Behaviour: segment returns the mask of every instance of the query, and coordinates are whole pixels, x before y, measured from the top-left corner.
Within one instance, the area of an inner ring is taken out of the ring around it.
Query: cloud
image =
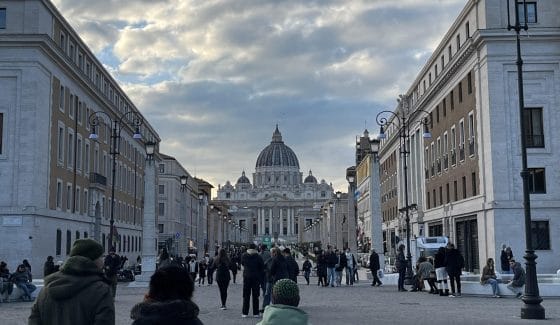
[[[397,94],[405,92],[464,5],[465,0],[355,0],[351,1],[241,0],[127,0],[52,0],[61,12],[100,59],[161,136],[163,152],[179,159],[186,169],[216,185],[236,180],[243,170],[251,175],[258,154],[270,141],[275,124],[279,123],[285,142],[297,153],[304,176],[310,168],[316,177],[333,183],[337,189],[346,190],[345,168],[354,164],[354,140],[367,127],[373,134],[377,128],[374,119],[378,110],[395,108]]]

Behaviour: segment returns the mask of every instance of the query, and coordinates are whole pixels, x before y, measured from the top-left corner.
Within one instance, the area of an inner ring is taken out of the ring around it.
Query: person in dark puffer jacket
[[[159,268],[152,276],[150,280],[149,291],[143,302],[137,304],[132,308],[130,317],[134,320],[133,325],[156,325],[160,324],[173,325],[202,325],[203,323],[198,319],[199,307],[191,300],[194,290],[194,283],[189,273],[186,269],[175,266],[170,266]]]
[[[255,316],[259,316],[259,291],[260,285],[264,271],[264,263],[256,248],[256,244],[250,243],[248,251],[241,257],[241,263],[243,266],[243,300],[242,313],[243,317],[247,317],[249,310],[249,303],[252,295],[253,315]]]

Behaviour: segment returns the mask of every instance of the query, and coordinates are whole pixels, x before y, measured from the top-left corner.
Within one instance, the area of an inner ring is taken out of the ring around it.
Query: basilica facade
[[[325,180],[317,181],[310,170],[308,175],[303,180],[303,174],[300,170],[299,160],[293,150],[283,142],[281,134],[277,125],[270,143],[260,153],[256,161],[255,171],[252,175],[252,182],[246,175],[244,170],[234,185],[229,181],[218,188],[215,204],[226,206],[233,221],[242,229],[246,229],[248,234],[245,238],[251,241],[261,242],[264,237],[270,236],[273,242],[282,243],[290,243],[306,241],[310,241],[311,237],[302,230],[320,216],[322,204],[333,197],[333,189],[331,184],[327,184]]]

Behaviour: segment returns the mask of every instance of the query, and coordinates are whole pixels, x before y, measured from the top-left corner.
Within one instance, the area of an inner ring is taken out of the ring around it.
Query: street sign
[[[178,240],[181,236],[181,233],[179,232],[178,231],[175,235],[175,236]]]
[[[270,248],[272,244],[271,241],[271,237],[268,235],[264,235],[262,239],[263,244],[264,244],[269,248]]]

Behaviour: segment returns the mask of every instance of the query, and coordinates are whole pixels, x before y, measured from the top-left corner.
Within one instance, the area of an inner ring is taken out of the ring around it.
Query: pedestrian
[[[116,253],[114,247],[110,249],[109,254],[105,257],[104,262],[104,271],[106,276],[111,282],[111,286],[114,298],[116,296],[117,282],[117,275],[120,265],[120,257]]]
[[[207,272],[207,264],[206,259],[203,258],[198,264],[198,271],[199,275],[198,282],[199,287],[201,284],[201,282],[203,286],[204,284]]]
[[[309,260],[309,256],[305,255],[305,260],[302,266],[303,274],[308,286],[310,283],[310,275],[312,268],[312,264]]]
[[[379,278],[378,272],[380,268],[379,254],[374,250],[376,249],[372,249],[371,254],[369,258],[369,266],[372,276],[373,280],[371,286],[381,286],[383,285]]]
[[[199,272],[198,267],[199,266],[195,255],[190,255],[189,257],[190,259],[187,264],[187,268],[190,274],[194,284],[195,280],[196,282],[197,273]]]
[[[454,244],[450,243],[447,245],[446,256],[446,270],[450,279],[451,293],[449,297],[461,297],[461,281],[460,277],[462,273],[462,269],[464,266],[464,259],[460,252],[455,248]]]
[[[336,286],[338,287],[341,285],[342,273],[347,264],[346,255],[342,252],[337,249],[335,250],[337,257],[337,264],[335,265],[336,279]]]
[[[194,289],[194,283],[188,271],[184,268],[172,264],[171,266],[161,267],[150,277],[149,291],[145,296],[143,301],[137,304],[131,309],[130,316],[133,321],[133,325],[161,324],[172,325],[181,325],[185,324],[200,325],[204,324],[198,318],[199,308],[192,300]]]
[[[10,278],[11,276],[10,272],[5,261],[1,261],[0,264],[0,302],[2,301],[2,297],[5,292],[7,292],[7,296],[9,297],[13,291],[13,283]]]
[[[45,277],[55,272],[55,267],[54,260],[53,256],[48,256],[44,264],[44,277]]]
[[[213,284],[214,274],[216,267],[215,263],[217,259],[218,254],[216,253],[214,257],[210,257],[209,260],[207,268],[207,276],[208,286],[210,286]]]
[[[524,270],[519,262],[516,262],[513,258],[509,261],[510,267],[514,275],[511,281],[507,281],[507,288],[514,292],[517,298],[522,298],[523,288],[525,284],[525,279],[526,275]]]
[[[356,260],[353,253],[351,252],[350,248],[347,248],[346,251],[345,255],[346,259],[346,285],[350,285],[353,286],[354,282],[354,268],[357,268],[357,265]]]
[[[404,283],[407,265],[407,262],[405,258],[404,251],[405,246],[402,244],[398,246],[398,251],[395,264],[398,274],[399,272],[398,283],[398,290],[399,292],[403,292],[407,291],[404,287]]]
[[[74,242],[69,257],[59,271],[45,278],[44,285],[31,309],[31,314],[28,321],[29,325],[50,324],[64,325],[115,324],[115,309],[110,282],[106,279],[103,273],[104,262],[102,257],[104,249],[101,244],[91,239],[79,239]]]
[[[327,246],[326,261],[327,271],[328,283],[331,287],[335,287],[336,277],[335,268],[338,262],[338,258],[335,252],[332,247],[329,245]]]
[[[283,251],[284,257],[285,257],[288,269],[288,278],[297,283],[297,277],[299,274],[299,266],[298,264],[291,253],[289,248],[285,248]]]
[[[266,307],[262,321],[256,324],[259,325],[308,325],[308,315],[298,307],[300,300],[298,284],[289,279],[281,279],[274,285],[272,293],[272,304]]]
[[[270,273],[271,275],[272,285],[281,279],[288,278],[289,274],[288,272],[288,268],[286,260],[281,252],[279,248],[273,248],[271,252],[272,257]]]
[[[507,245],[503,244],[500,258],[501,266],[501,270],[503,274],[513,274],[513,270],[511,270],[510,265],[510,260],[513,259],[513,255],[511,247],[507,247],[505,246]]]
[[[431,273],[435,271],[432,264],[426,257],[422,256],[419,260],[418,271],[418,290],[421,291],[424,289],[424,281],[426,280],[430,287],[430,293],[434,293],[437,292],[437,288],[435,285],[435,279],[431,279]]]
[[[318,255],[317,256],[317,270],[318,282],[318,286],[322,285],[324,287],[328,286],[327,273],[328,275],[327,268],[326,255],[326,251],[319,251]]]
[[[36,290],[36,285],[32,284],[31,275],[28,270],[28,269],[24,264],[20,264],[10,278],[12,282],[14,282],[15,286],[23,291],[22,300],[25,301],[32,301],[31,293]]]
[[[22,263],[25,267],[27,270],[29,274],[29,280],[31,283],[32,279],[32,269],[30,264],[27,259],[24,259],[22,262]]]
[[[446,251],[444,247],[440,247],[435,255],[434,260],[434,266],[436,274],[436,277],[438,285],[438,289],[440,296],[449,296],[449,291],[447,281],[448,276],[446,268]]]
[[[229,269],[230,261],[224,248],[219,249],[217,258],[214,259],[214,263],[216,267],[216,280],[219,289],[221,301],[221,309],[226,310],[227,291],[231,278]]]
[[[263,301],[262,308],[259,310],[262,315],[266,306],[270,304],[272,287],[272,280],[270,272],[272,260],[272,256],[266,245],[262,244],[260,246],[260,252],[259,254],[264,264],[264,271],[262,277],[261,284],[261,288],[263,295]]]
[[[484,266],[480,281],[482,285],[490,284],[491,288],[492,288],[493,298],[500,298],[499,293],[499,288],[498,284],[502,282],[497,277],[495,271],[494,261],[492,258],[488,258],[485,266]]]
[[[245,254],[244,253],[241,259],[241,263],[243,267],[243,296],[242,317],[248,317],[250,300],[252,296],[252,308],[254,317],[259,317],[259,291],[264,271],[264,263],[256,248],[255,244],[251,243]]]
[[[232,252],[231,254],[230,265],[229,265],[232,275],[233,282],[235,285],[236,281],[236,277],[239,267],[237,257],[235,252]]]

